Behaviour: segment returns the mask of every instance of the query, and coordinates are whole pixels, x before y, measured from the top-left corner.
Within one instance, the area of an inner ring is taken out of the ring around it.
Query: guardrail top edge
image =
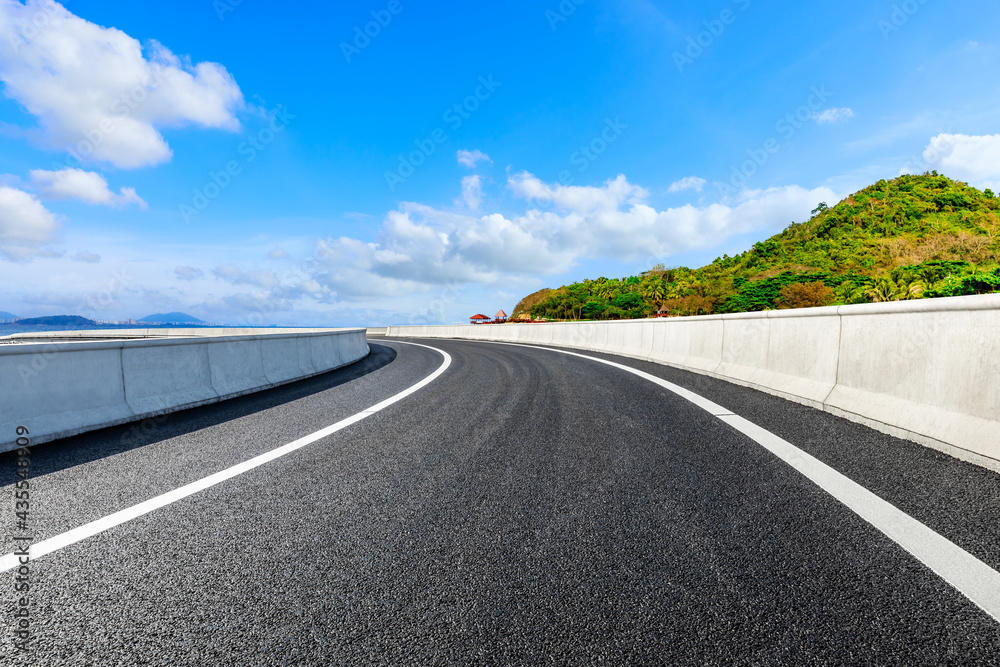
[[[320,332],[269,334],[251,334],[227,336],[216,336],[126,339],[90,340],[83,341],[65,340],[0,346],[0,355],[48,354],[55,352],[86,351],[107,349],[161,347],[183,345],[260,341],[347,335],[360,333],[364,335],[365,329],[334,329]]]

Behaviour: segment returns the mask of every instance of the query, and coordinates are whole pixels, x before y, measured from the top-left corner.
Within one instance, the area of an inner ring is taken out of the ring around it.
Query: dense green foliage
[[[809,222],[797,223],[735,257],[724,256],[699,269],[655,267],[641,275],[620,279],[587,280],[527,297],[514,312],[550,319],[616,319],[650,317],[662,306],[674,316],[763,310],[806,305],[833,305],[1000,292],[1000,201],[990,190],[981,191],[934,173],[880,181],[832,207],[820,203]],[[795,287],[820,281],[826,286]]]

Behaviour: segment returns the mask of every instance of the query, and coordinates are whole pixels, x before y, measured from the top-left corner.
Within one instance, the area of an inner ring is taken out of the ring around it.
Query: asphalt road
[[[1000,625],[895,543],[748,437],[663,388],[606,365],[545,350],[458,341],[418,341],[447,351],[454,361],[442,377],[402,401],[305,448],[30,563],[32,639],[27,654],[13,651],[14,571],[2,575],[4,614],[0,665],[406,665],[411,664],[1000,665]],[[145,423],[114,428],[39,446],[31,452],[32,530],[37,540],[51,537],[254,457],[362,411],[418,382],[443,364],[438,352],[376,337],[372,356],[356,366],[269,391]],[[1000,567],[1000,476],[916,445],[772,396],[671,368],[620,358],[616,360],[686,387],[786,439],[931,527],[995,569]],[[13,551],[15,457],[0,455],[4,553]]]

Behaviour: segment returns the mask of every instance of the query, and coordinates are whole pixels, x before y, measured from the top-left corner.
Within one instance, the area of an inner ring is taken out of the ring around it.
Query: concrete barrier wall
[[[114,336],[122,331],[80,331],[22,335],[6,338],[0,349],[0,451],[16,449],[16,427],[26,426],[33,445],[88,431],[236,397],[326,372],[358,361],[370,353],[364,329],[276,329],[207,330],[155,330],[152,338],[137,337],[136,330],[126,330],[129,339]]]
[[[857,415],[878,428],[881,423],[919,434],[933,442],[943,442],[997,461],[1000,455],[1000,295],[939,300],[949,302],[937,307],[933,300],[908,302],[889,309],[882,303],[856,307],[842,314],[841,351],[837,384],[824,403],[836,414]]]
[[[949,453],[954,456],[1000,471],[1000,294],[879,304],[638,321],[487,325],[440,327],[388,327],[388,336],[484,339],[539,344],[604,352],[661,363],[717,377],[797,401]]]

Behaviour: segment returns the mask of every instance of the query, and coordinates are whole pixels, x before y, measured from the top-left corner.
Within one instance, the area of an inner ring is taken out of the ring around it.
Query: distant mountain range
[[[96,322],[80,316],[74,316],[63,315],[59,316],[50,316],[35,318],[21,319],[17,321],[17,325],[46,325],[50,326],[54,325],[65,326],[97,326]]]
[[[17,325],[97,326],[98,322],[76,315],[61,315],[22,319],[11,313],[4,311],[0,311],[0,321],[16,321]],[[203,325],[207,324],[202,320],[182,312],[152,314],[134,322],[142,324],[174,324]]]
[[[169,313],[163,313],[150,315],[138,320],[139,322],[153,324],[205,324],[204,321],[187,314],[180,312],[173,312]]]

